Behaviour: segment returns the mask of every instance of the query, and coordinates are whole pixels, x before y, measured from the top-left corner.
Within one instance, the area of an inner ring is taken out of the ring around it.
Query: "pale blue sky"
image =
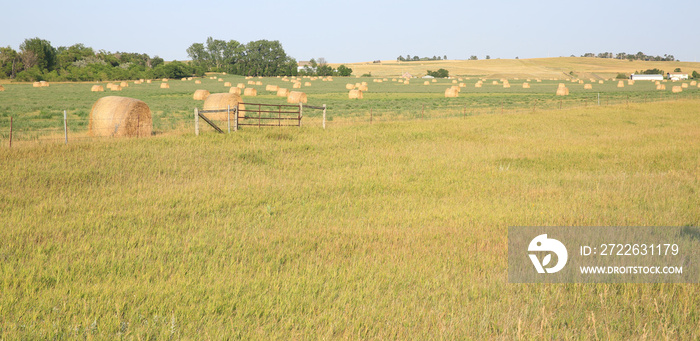
[[[24,39],[36,37],[48,40],[56,47],[82,43],[97,50],[147,53],[152,56],[158,55],[167,60],[187,60],[186,50],[192,43],[205,41],[208,36],[223,40],[236,40],[243,43],[258,39],[279,40],[289,55],[299,60],[322,57],[332,63],[395,59],[398,55],[446,56],[450,59],[466,59],[470,56],[501,58],[529,58],[580,55],[587,52],[642,52],[653,55],[671,54],[682,61],[696,61],[700,56],[700,25],[696,18],[700,13],[700,0],[573,1],[507,1],[503,0],[457,1],[436,0],[372,1],[200,1],[126,0],[117,2],[61,0],[39,0],[35,1],[15,1],[1,5],[0,46],[10,46],[17,49]]]

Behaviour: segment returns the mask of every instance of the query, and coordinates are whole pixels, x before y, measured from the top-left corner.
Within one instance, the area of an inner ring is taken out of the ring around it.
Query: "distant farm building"
[[[631,80],[639,80],[660,81],[664,79],[664,76],[661,74],[632,74],[630,77]]]
[[[667,75],[669,80],[677,80],[675,81],[682,80],[687,80],[689,77],[690,76],[686,73],[680,73],[675,72],[671,73],[668,73]]]

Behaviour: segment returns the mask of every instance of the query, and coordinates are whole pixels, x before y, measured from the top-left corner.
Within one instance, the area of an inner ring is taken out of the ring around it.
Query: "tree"
[[[473,55],[469,57],[469,60],[478,60],[478,57],[475,55]]]
[[[27,39],[20,45],[20,49],[23,56],[24,66],[26,70],[36,65],[40,70],[53,71],[56,65],[56,49],[51,46],[50,42],[41,39],[37,37],[38,38]]]
[[[352,75],[352,69],[345,66],[346,65],[341,65],[337,68],[337,72],[339,76],[344,76],[344,77]]]
[[[700,77],[700,73],[696,72],[698,71],[693,71],[692,76],[692,78],[697,79],[699,79]]]
[[[15,78],[17,71],[23,67],[21,63],[20,55],[15,50],[8,46],[9,47],[4,48],[0,48],[0,78]]]
[[[490,55],[486,55],[486,58],[484,58],[488,60],[491,59]]]
[[[674,69],[674,72],[682,72],[681,69],[682,68],[678,68]]]
[[[447,60],[447,56],[445,54],[443,57],[443,60]]]
[[[59,68],[65,69],[73,63],[79,60],[85,59],[89,57],[94,57],[95,53],[92,48],[86,47],[82,44],[75,44],[69,47],[59,47],[57,50],[57,56],[58,64]]]
[[[427,73],[429,75],[433,77],[440,78],[445,78],[449,77],[449,73],[448,70],[442,68],[435,71],[428,70]]]

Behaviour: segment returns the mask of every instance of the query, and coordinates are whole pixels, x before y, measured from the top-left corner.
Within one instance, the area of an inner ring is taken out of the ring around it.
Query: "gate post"
[[[234,123],[233,128],[234,126],[234,131],[237,131],[238,129],[239,116],[238,102],[234,107]]]
[[[230,109],[230,105],[231,104],[227,105],[227,122],[228,132],[230,135],[231,131],[231,126]]]
[[[303,103],[301,102],[299,102],[299,122],[298,126],[301,127],[302,123],[301,123],[303,115],[302,108],[303,110]]]
[[[326,127],[326,104],[323,104],[323,129],[327,128]]]
[[[195,108],[194,111],[195,129],[195,135],[198,136],[199,134],[199,113],[198,108]]]

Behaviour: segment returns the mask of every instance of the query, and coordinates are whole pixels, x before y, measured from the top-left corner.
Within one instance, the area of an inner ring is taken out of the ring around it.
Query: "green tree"
[[[92,48],[86,47],[82,44],[75,44],[69,47],[59,47],[57,50],[57,56],[58,64],[59,68],[64,69],[68,68],[72,64],[77,61],[85,59],[89,57],[94,57],[95,53]]]
[[[15,78],[18,71],[19,70],[23,69],[23,67],[19,53],[10,47],[0,48],[0,78]]]
[[[48,41],[38,38],[26,39],[20,46],[25,69],[28,69],[34,66],[38,66],[41,71],[45,70],[50,71],[54,69],[57,63],[56,50]]]
[[[341,65],[337,68],[337,72],[339,76],[347,77],[352,75],[352,69],[345,66],[345,65]]]
[[[449,77],[449,73],[448,70],[442,68],[435,71],[428,70],[427,73],[429,75],[438,78],[445,78]]]

